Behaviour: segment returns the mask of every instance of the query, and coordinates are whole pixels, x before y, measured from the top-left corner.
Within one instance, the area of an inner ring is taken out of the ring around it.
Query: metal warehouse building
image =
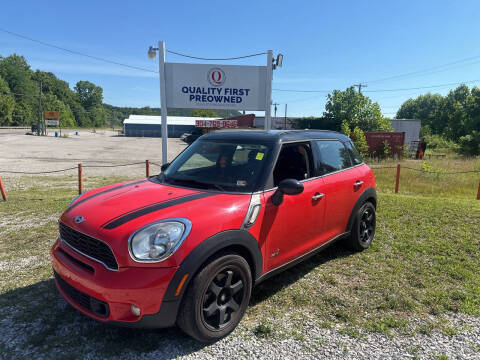
[[[421,124],[421,120],[411,119],[392,119],[391,122],[393,129],[397,132],[405,132],[404,143],[405,145],[409,145],[413,142],[419,140],[420,134]]]
[[[123,123],[124,127],[124,135],[131,137],[161,137],[161,116],[134,115],[130,115],[128,119],[125,119]],[[196,120],[218,120],[219,118],[188,117],[187,117],[169,116],[167,117],[168,131],[168,137],[179,137],[184,133],[193,131],[195,128],[195,124]]]

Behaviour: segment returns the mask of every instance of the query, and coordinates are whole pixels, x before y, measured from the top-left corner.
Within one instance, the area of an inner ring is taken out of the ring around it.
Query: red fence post
[[[400,174],[400,168],[401,168],[400,164],[397,164],[396,178],[395,189],[395,193],[398,193],[399,186]]]
[[[149,160],[145,160],[146,170],[146,177],[148,178],[150,175],[150,167]]]
[[[5,190],[2,180],[1,176],[0,179],[0,190],[2,197],[4,201],[7,201],[6,193]]]
[[[83,178],[82,169],[82,165],[80,162],[78,165],[78,189],[79,195],[82,194],[83,190]]]
[[[480,200],[480,180],[479,183],[477,195],[477,200]],[[1,184],[1,180],[0,178],[0,182]]]

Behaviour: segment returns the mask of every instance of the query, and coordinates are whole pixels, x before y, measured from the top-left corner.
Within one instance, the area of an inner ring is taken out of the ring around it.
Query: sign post
[[[265,119],[264,128],[267,130],[271,129],[271,114],[273,69],[280,65],[284,55],[278,54],[275,67],[273,63],[273,51],[268,49],[266,66],[250,66],[207,64],[173,63],[165,62],[165,41],[158,41],[158,48],[149,47],[148,56],[153,59],[157,50],[159,54],[159,69],[162,141],[162,163],[168,163],[168,150],[167,145],[168,139],[167,108],[176,108],[238,110],[265,111]],[[232,122],[223,125],[234,126]],[[206,123],[201,125],[208,127]]]
[[[266,93],[265,113],[264,128],[266,130],[271,130],[271,105],[272,85],[273,71],[272,67],[273,63],[273,54],[272,50],[268,50],[267,55],[267,63]]]
[[[165,68],[165,41],[158,41],[159,63],[160,90],[161,114],[161,125],[162,147],[162,164],[166,164],[168,161],[168,138],[167,115],[167,102],[166,91]]]
[[[49,126],[58,126],[60,132],[60,136],[61,136],[60,119],[59,120],[60,115],[58,111],[44,111],[44,115],[45,131],[46,134],[46,127]]]

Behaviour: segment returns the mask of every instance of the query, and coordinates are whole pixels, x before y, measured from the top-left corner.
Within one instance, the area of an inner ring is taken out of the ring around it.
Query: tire
[[[369,247],[374,238],[376,223],[376,210],[374,205],[370,202],[365,202],[357,212],[351,230],[350,236],[346,240],[346,244],[351,250],[356,251],[363,251]]]
[[[233,254],[220,256],[211,262],[195,276],[184,295],[177,320],[177,325],[187,334],[200,341],[209,343],[214,342],[230,334],[238,324],[244,315],[250,299],[252,284],[252,279],[249,265],[243,257]]]

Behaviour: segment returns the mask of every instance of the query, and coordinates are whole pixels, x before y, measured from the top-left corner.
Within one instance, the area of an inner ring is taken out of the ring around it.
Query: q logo
[[[223,85],[226,79],[225,74],[223,70],[219,68],[213,68],[208,71],[208,73],[207,78],[210,84],[214,86],[219,86]]]

